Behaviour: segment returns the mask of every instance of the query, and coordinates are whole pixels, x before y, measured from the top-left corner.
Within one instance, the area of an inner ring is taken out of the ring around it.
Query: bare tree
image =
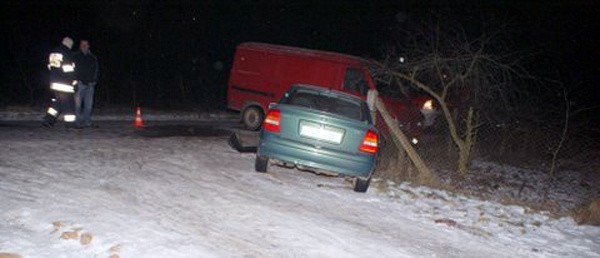
[[[557,145],[552,152],[552,157],[550,170],[547,181],[545,187],[543,196],[544,202],[547,200],[548,192],[552,182],[555,178],[555,174],[557,162],[558,155],[562,148],[567,137],[567,133],[569,128],[569,122],[571,113],[570,104],[568,93],[565,87],[561,83],[561,87],[564,89],[562,94],[564,98],[564,124],[560,136],[559,141]]]
[[[559,97],[562,97],[561,104],[546,111],[551,118],[546,119],[546,125],[553,134],[552,140],[548,140],[548,144],[547,148],[550,152],[551,159],[548,177],[544,186],[543,197],[544,203],[548,198],[549,189],[556,178],[559,169],[560,159],[573,154],[587,151],[584,146],[580,146],[581,140],[588,141],[585,136],[585,133],[578,133],[578,131],[585,131],[589,126],[586,122],[576,121],[580,114],[598,109],[600,106],[589,106],[575,107],[572,96],[574,92],[578,91],[581,84],[571,81],[568,88],[567,83],[560,81],[550,80],[548,84],[555,90],[550,92]],[[572,149],[575,144],[577,149]]]
[[[448,132],[458,151],[458,174],[464,176],[468,170],[472,149],[477,139],[477,130],[481,117],[490,115],[499,109],[509,110],[513,99],[520,92],[513,83],[516,77],[530,77],[520,63],[522,57],[521,53],[511,52],[509,46],[504,39],[507,29],[500,27],[492,28],[483,22],[479,32],[467,33],[464,26],[443,17],[432,15],[429,20],[399,30],[400,39],[386,49],[383,60],[375,63],[376,73],[386,78],[403,82],[399,87],[416,87],[432,97],[441,111],[448,126]]]

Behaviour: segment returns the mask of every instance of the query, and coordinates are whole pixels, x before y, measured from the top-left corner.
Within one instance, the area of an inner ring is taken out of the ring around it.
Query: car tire
[[[260,156],[257,155],[255,161],[255,171],[257,172],[266,173],[268,169],[269,162],[269,158]]]
[[[366,192],[370,184],[371,177],[367,178],[363,178],[357,177],[354,180],[354,191],[357,192]]]
[[[263,118],[264,120],[264,115],[262,111],[259,107],[254,106],[246,108],[243,112],[242,117],[242,121],[246,129],[254,131],[258,130],[262,126]]]

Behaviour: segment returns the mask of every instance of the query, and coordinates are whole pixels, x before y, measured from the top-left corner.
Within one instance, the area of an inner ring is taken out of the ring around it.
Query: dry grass
[[[580,225],[586,224],[589,225],[596,225],[596,226],[600,225],[600,198],[593,201],[588,205],[574,210],[572,215],[576,222]]]
[[[81,235],[80,240],[80,244],[83,245],[88,245],[92,242],[93,236],[89,233],[85,233]]]
[[[566,146],[558,165],[561,170],[573,170],[581,172],[581,177],[572,173],[568,177],[566,172],[556,179],[554,190],[564,189],[565,185],[576,188],[577,193],[566,198],[541,201],[538,191],[547,181],[532,181],[528,178],[544,177],[540,174],[524,174],[520,177],[500,177],[497,171],[470,171],[476,174],[463,178],[456,176],[456,148],[447,135],[439,131],[432,131],[422,136],[416,150],[434,174],[435,180],[422,179],[408,157],[399,152],[390,141],[382,143],[375,176],[393,182],[407,182],[417,185],[422,185],[487,200],[492,199],[508,205],[518,205],[536,212],[545,211],[552,217],[561,217],[576,213],[573,217],[581,224],[600,225],[599,201],[590,203],[585,201],[596,194],[599,187],[593,183],[600,179],[600,163],[593,162],[600,149],[597,142],[583,144],[579,139],[571,139]],[[548,147],[553,146],[553,142],[549,141],[547,133],[538,130],[529,137],[513,137],[515,133],[523,130],[497,128],[491,127],[483,131],[474,154],[474,158],[506,165],[542,173],[548,169]],[[573,212],[568,210],[584,202],[588,205]],[[442,181],[438,186],[434,181]]]
[[[61,238],[66,240],[75,239],[79,238],[79,235],[77,231],[65,231],[67,232],[63,232],[60,237]]]
[[[405,153],[398,150],[392,142],[387,142],[382,148],[379,154],[376,171],[376,176],[395,182],[408,182],[420,185],[430,186],[436,188],[442,187],[438,179],[435,175],[425,176],[420,174],[409,158]]]

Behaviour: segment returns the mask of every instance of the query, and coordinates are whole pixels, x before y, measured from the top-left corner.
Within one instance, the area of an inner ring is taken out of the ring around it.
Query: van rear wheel
[[[264,118],[264,115],[261,109],[257,107],[254,106],[246,108],[243,112],[242,117],[242,121],[244,125],[248,130],[252,130],[254,131],[259,130],[261,126]]]

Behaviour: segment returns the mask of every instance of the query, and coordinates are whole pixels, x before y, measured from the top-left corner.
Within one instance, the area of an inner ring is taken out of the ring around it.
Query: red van
[[[362,58],[344,54],[286,46],[252,42],[246,42],[237,46],[228,83],[227,108],[241,112],[241,119],[246,128],[253,130],[259,129],[269,104],[278,101],[284,92],[292,85],[296,83],[316,85],[350,93],[365,98],[368,90],[378,88]],[[397,119],[399,124],[408,132],[413,132],[422,125],[424,116],[435,113],[433,109],[431,99],[423,95],[405,96],[385,96],[386,90],[380,90],[380,94],[388,110]]]

